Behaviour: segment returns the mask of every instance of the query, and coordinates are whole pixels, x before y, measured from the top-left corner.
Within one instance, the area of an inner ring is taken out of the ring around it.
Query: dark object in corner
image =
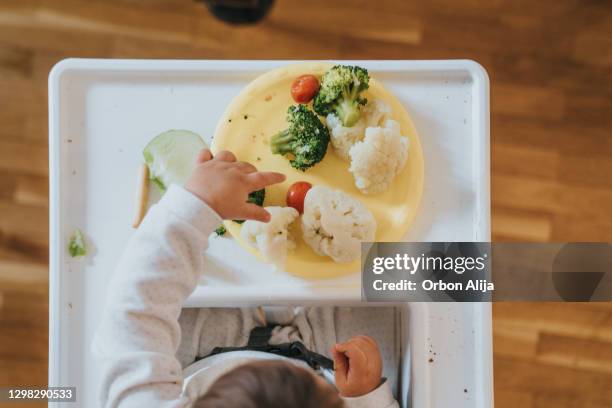
[[[205,4],[213,15],[223,21],[232,24],[253,24],[258,22],[266,16],[274,3],[274,0],[196,0]]]

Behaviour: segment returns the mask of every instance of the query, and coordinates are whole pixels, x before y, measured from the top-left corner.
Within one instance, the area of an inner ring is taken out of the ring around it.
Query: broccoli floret
[[[255,204],[262,207],[265,199],[265,188],[263,189],[257,190],[250,193],[249,194],[246,202],[248,203]],[[216,236],[221,236],[225,235],[227,231],[226,227],[222,224],[215,230]],[[245,220],[232,220],[237,223],[241,224],[245,222]]]
[[[287,120],[289,123],[289,128],[275,135],[270,139],[272,153],[283,155],[290,154],[294,157],[290,161],[292,167],[304,171],[308,168],[313,166],[322,160],[326,153],[330,138],[329,131],[314,112],[310,110],[304,105],[290,106],[287,113]]]
[[[265,199],[265,188],[249,193],[247,200],[247,203],[255,204],[262,207]],[[243,224],[244,220],[232,220],[235,222],[239,224]],[[223,234],[219,234],[217,235],[221,235]]]
[[[265,199],[265,189],[259,189],[261,190],[254,191],[248,194],[247,203],[255,204],[259,206],[263,206],[263,203]]]
[[[335,65],[322,76],[320,89],[314,99],[313,106],[315,112],[322,116],[326,116],[331,113],[335,114],[341,121],[344,126],[349,127],[353,126],[359,119],[360,115],[359,108],[367,103],[366,99],[361,97],[361,93],[369,88],[369,75],[366,69],[356,66]]]
[[[227,231],[224,225],[220,225],[216,230],[215,228],[215,232],[217,236],[224,236]]]

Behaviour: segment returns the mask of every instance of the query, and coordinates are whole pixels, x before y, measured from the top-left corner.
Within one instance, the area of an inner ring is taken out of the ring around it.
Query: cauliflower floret
[[[265,208],[271,215],[271,220],[267,223],[251,220],[244,221],[241,231],[241,237],[250,245],[259,251],[266,261],[272,263],[280,268],[284,267],[288,250],[295,249],[295,243],[289,231],[289,227],[298,216],[298,212],[294,208],[288,207],[279,207],[274,206]]]
[[[330,130],[330,136],[331,142],[334,148],[334,152],[342,159],[348,161],[350,160],[349,151],[352,146],[363,138],[365,128],[363,119],[360,119],[353,127],[347,127],[343,126],[339,118],[332,113],[330,113],[326,118],[327,125]]]
[[[363,109],[363,113],[366,127],[378,126],[382,124],[386,119],[390,117],[391,113],[391,109],[386,103],[379,99],[374,99],[367,104]]]
[[[403,168],[408,157],[409,139],[401,136],[399,123],[393,120],[387,120],[384,127],[367,127],[364,140],[356,143],[349,151],[351,162],[349,170],[354,176],[356,186],[362,193],[367,194],[379,193],[387,190],[395,177]]]
[[[362,202],[340,191],[336,191],[324,186],[315,186],[309,190],[305,198],[302,222],[303,239],[317,254],[330,256],[335,262],[350,262],[360,257],[360,245],[362,241],[374,241],[376,232],[376,221],[373,215]]]
[[[376,99],[369,102],[362,110],[362,115],[358,122],[353,127],[347,127],[343,126],[339,118],[332,113],[326,117],[326,122],[330,132],[331,142],[334,148],[334,152],[341,158],[347,161],[350,161],[349,151],[352,146],[363,139],[366,127],[375,126],[379,126],[391,113],[390,107],[381,100]]]

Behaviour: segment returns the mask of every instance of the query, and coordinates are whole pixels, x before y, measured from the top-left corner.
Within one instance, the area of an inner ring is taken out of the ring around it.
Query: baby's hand
[[[357,397],[362,396],[376,389],[381,384],[382,362],[378,346],[375,340],[367,336],[362,335],[351,338],[345,343],[336,344],[332,349],[332,355],[334,360],[336,385],[341,396],[346,397]]]
[[[252,192],[273,184],[279,183],[285,180],[285,176],[281,173],[269,172],[258,172],[254,166],[245,162],[237,162],[235,155],[228,151],[221,151],[213,158],[210,150],[204,149],[198,154],[197,165],[185,186],[187,190],[199,197],[224,219],[249,219],[268,222],[270,218],[269,212],[255,204],[247,203],[248,194]]]

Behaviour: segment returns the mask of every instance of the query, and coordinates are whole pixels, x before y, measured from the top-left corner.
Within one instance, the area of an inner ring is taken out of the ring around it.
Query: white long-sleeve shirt
[[[171,186],[159,203],[153,206],[127,245],[109,286],[104,314],[92,346],[93,354],[100,362],[101,371],[100,398],[102,407],[190,407],[219,376],[244,362],[266,357],[260,353],[228,352],[223,358],[209,358],[183,370],[175,355],[180,342],[181,332],[178,319],[183,303],[195,288],[198,278],[203,271],[203,255],[208,243],[208,237],[222,221],[214,211],[194,195],[179,186]],[[399,407],[386,382],[373,391],[361,397],[344,399],[347,407],[390,408]]]

